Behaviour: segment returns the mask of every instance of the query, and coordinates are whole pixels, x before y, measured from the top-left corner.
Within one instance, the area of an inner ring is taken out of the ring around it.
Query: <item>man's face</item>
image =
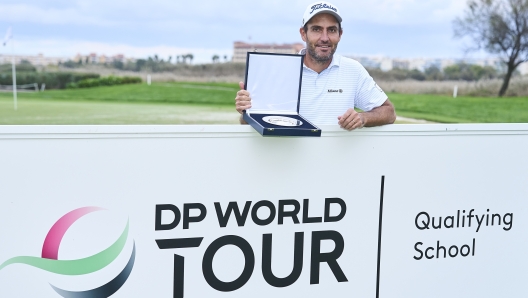
[[[301,35],[306,44],[308,53],[316,62],[325,63],[331,60],[336,50],[341,37],[342,32],[335,17],[329,14],[322,13],[315,16],[309,21],[306,33],[302,27],[301,30]]]

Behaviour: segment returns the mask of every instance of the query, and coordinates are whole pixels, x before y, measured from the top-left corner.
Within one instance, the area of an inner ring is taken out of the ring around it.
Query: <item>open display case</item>
[[[248,52],[247,57],[245,87],[250,93],[252,107],[244,112],[243,119],[263,136],[304,136],[321,137],[321,130],[299,114],[300,101],[304,55]]]

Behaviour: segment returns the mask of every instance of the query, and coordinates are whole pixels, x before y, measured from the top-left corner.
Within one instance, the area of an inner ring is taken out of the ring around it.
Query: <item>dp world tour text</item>
[[[235,202],[230,202],[223,206],[217,202],[213,203],[219,231],[226,227],[231,220],[239,227],[244,227],[249,218],[255,225],[266,226],[275,223],[280,226],[286,223],[303,224],[327,223],[340,221],[345,217],[347,209],[345,201],[339,198],[326,198],[324,202],[324,210],[320,216],[309,216],[310,200],[305,198],[302,202],[295,200],[279,200],[276,204],[266,200],[255,202],[247,201],[242,204]],[[255,255],[252,245],[243,237],[236,235],[223,235],[212,241],[206,249],[202,259],[202,273],[205,280],[212,288],[220,292],[229,292],[238,290],[250,280],[255,266]],[[320,283],[321,264],[325,263],[329,267],[330,271],[338,282],[349,282],[338,261],[345,248],[345,241],[340,232],[333,230],[309,231],[311,240],[310,251],[310,284],[315,285]],[[261,271],[265,281],[272,287],[281,288],[287,287],[295,283],[299,278],[303,269],[303,261],[305,232],[294,232],[293,267],[290,274],[285,277],[278,277],[273,273],[271,263],[273,234],[262,234],[261,242],[252,244],[262,248],[261,263]],[[200,203],[183,204],[182,209],[172,204],[160,204],[155,207],[155,231],[173,230],[181,224],[183,230],[191,229],[193,225],[198,224],[206,219],[208,212],[207,207]],[[238,278],[230,282],[226,282],[219,279],[213,270],[213,260],[216,253],[223,247],[229,245],[235,246],[242,251],[244,260],[244,268]],[[200,246],[204,237],[192,237],[190,238],[157,239],[156,243],[160,249],[196,248]],[[173,298],[184,298],[184,256],[174,254]],[[323,240],[333,242],[333,250],[325,253],[321,248]],[[266,216],[259,215],[259,209],[265,209],[269,211]],[[171,218],[168,222],[163,220],[163,216],[167,215]]]

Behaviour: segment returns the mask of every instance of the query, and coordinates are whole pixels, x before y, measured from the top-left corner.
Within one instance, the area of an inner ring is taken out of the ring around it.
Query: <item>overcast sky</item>
[[[23,54],[72,57],[78,53],[87,54],[91,52],[108,55],[123,54],[130,57],[142,58],[156,54],[164,58],[189,52],[195,54],[195,62],[208,62],[214,54],[232,56],[233,41],[286,43],[301,42],[298,31],[305,8],[315,1],[261,0],[244,1],[240,0],[198,0],[194,1],[166,0],[139,1],[135,0],[44,0],[2,0],[0,4],[0,39],[8,27],[12,25],[16,53]],[[461,15],[466,5],[466,0],[333,0],[334,4],[342,11],[344,34],[338,49],[339,53],[349,55],[382,55],[397,58],[427,57],[444,58],[465,58],[462,41],[453,38],[452,20]],[[0,54],[10,53],[10,47],[2,47]]]

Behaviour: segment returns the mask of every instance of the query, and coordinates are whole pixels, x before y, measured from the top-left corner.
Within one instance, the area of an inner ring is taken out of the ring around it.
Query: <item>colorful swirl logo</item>
[[[125,228],[119,237],[114,243],[104,250],[94,255],[85,258],[74,260],[58,260],[58,252],[63,237],[72,224],[82,217],[90,213],[102,210],[104,208],[94,207],[84,207],[72,211],[61,217],[51,228],[46,237],[43,245],[41,257],[22,256],[11,258],[0,265],[0,270],[11,264],[24,264],[57,274],[74,276],[88,274],[101,270],[113,262],[122,252],[128,237],[129,226],[128,221]],[[90,298],[109,297],[119,290],[124,284],[128,278],[134,265],[136,251],[135,246],[135,242],[133,242],[133,248],[130,258],[125,267],[115,278],[100,287],[84,291],[69,291],[50,285],[59,295],[69,298]]]

